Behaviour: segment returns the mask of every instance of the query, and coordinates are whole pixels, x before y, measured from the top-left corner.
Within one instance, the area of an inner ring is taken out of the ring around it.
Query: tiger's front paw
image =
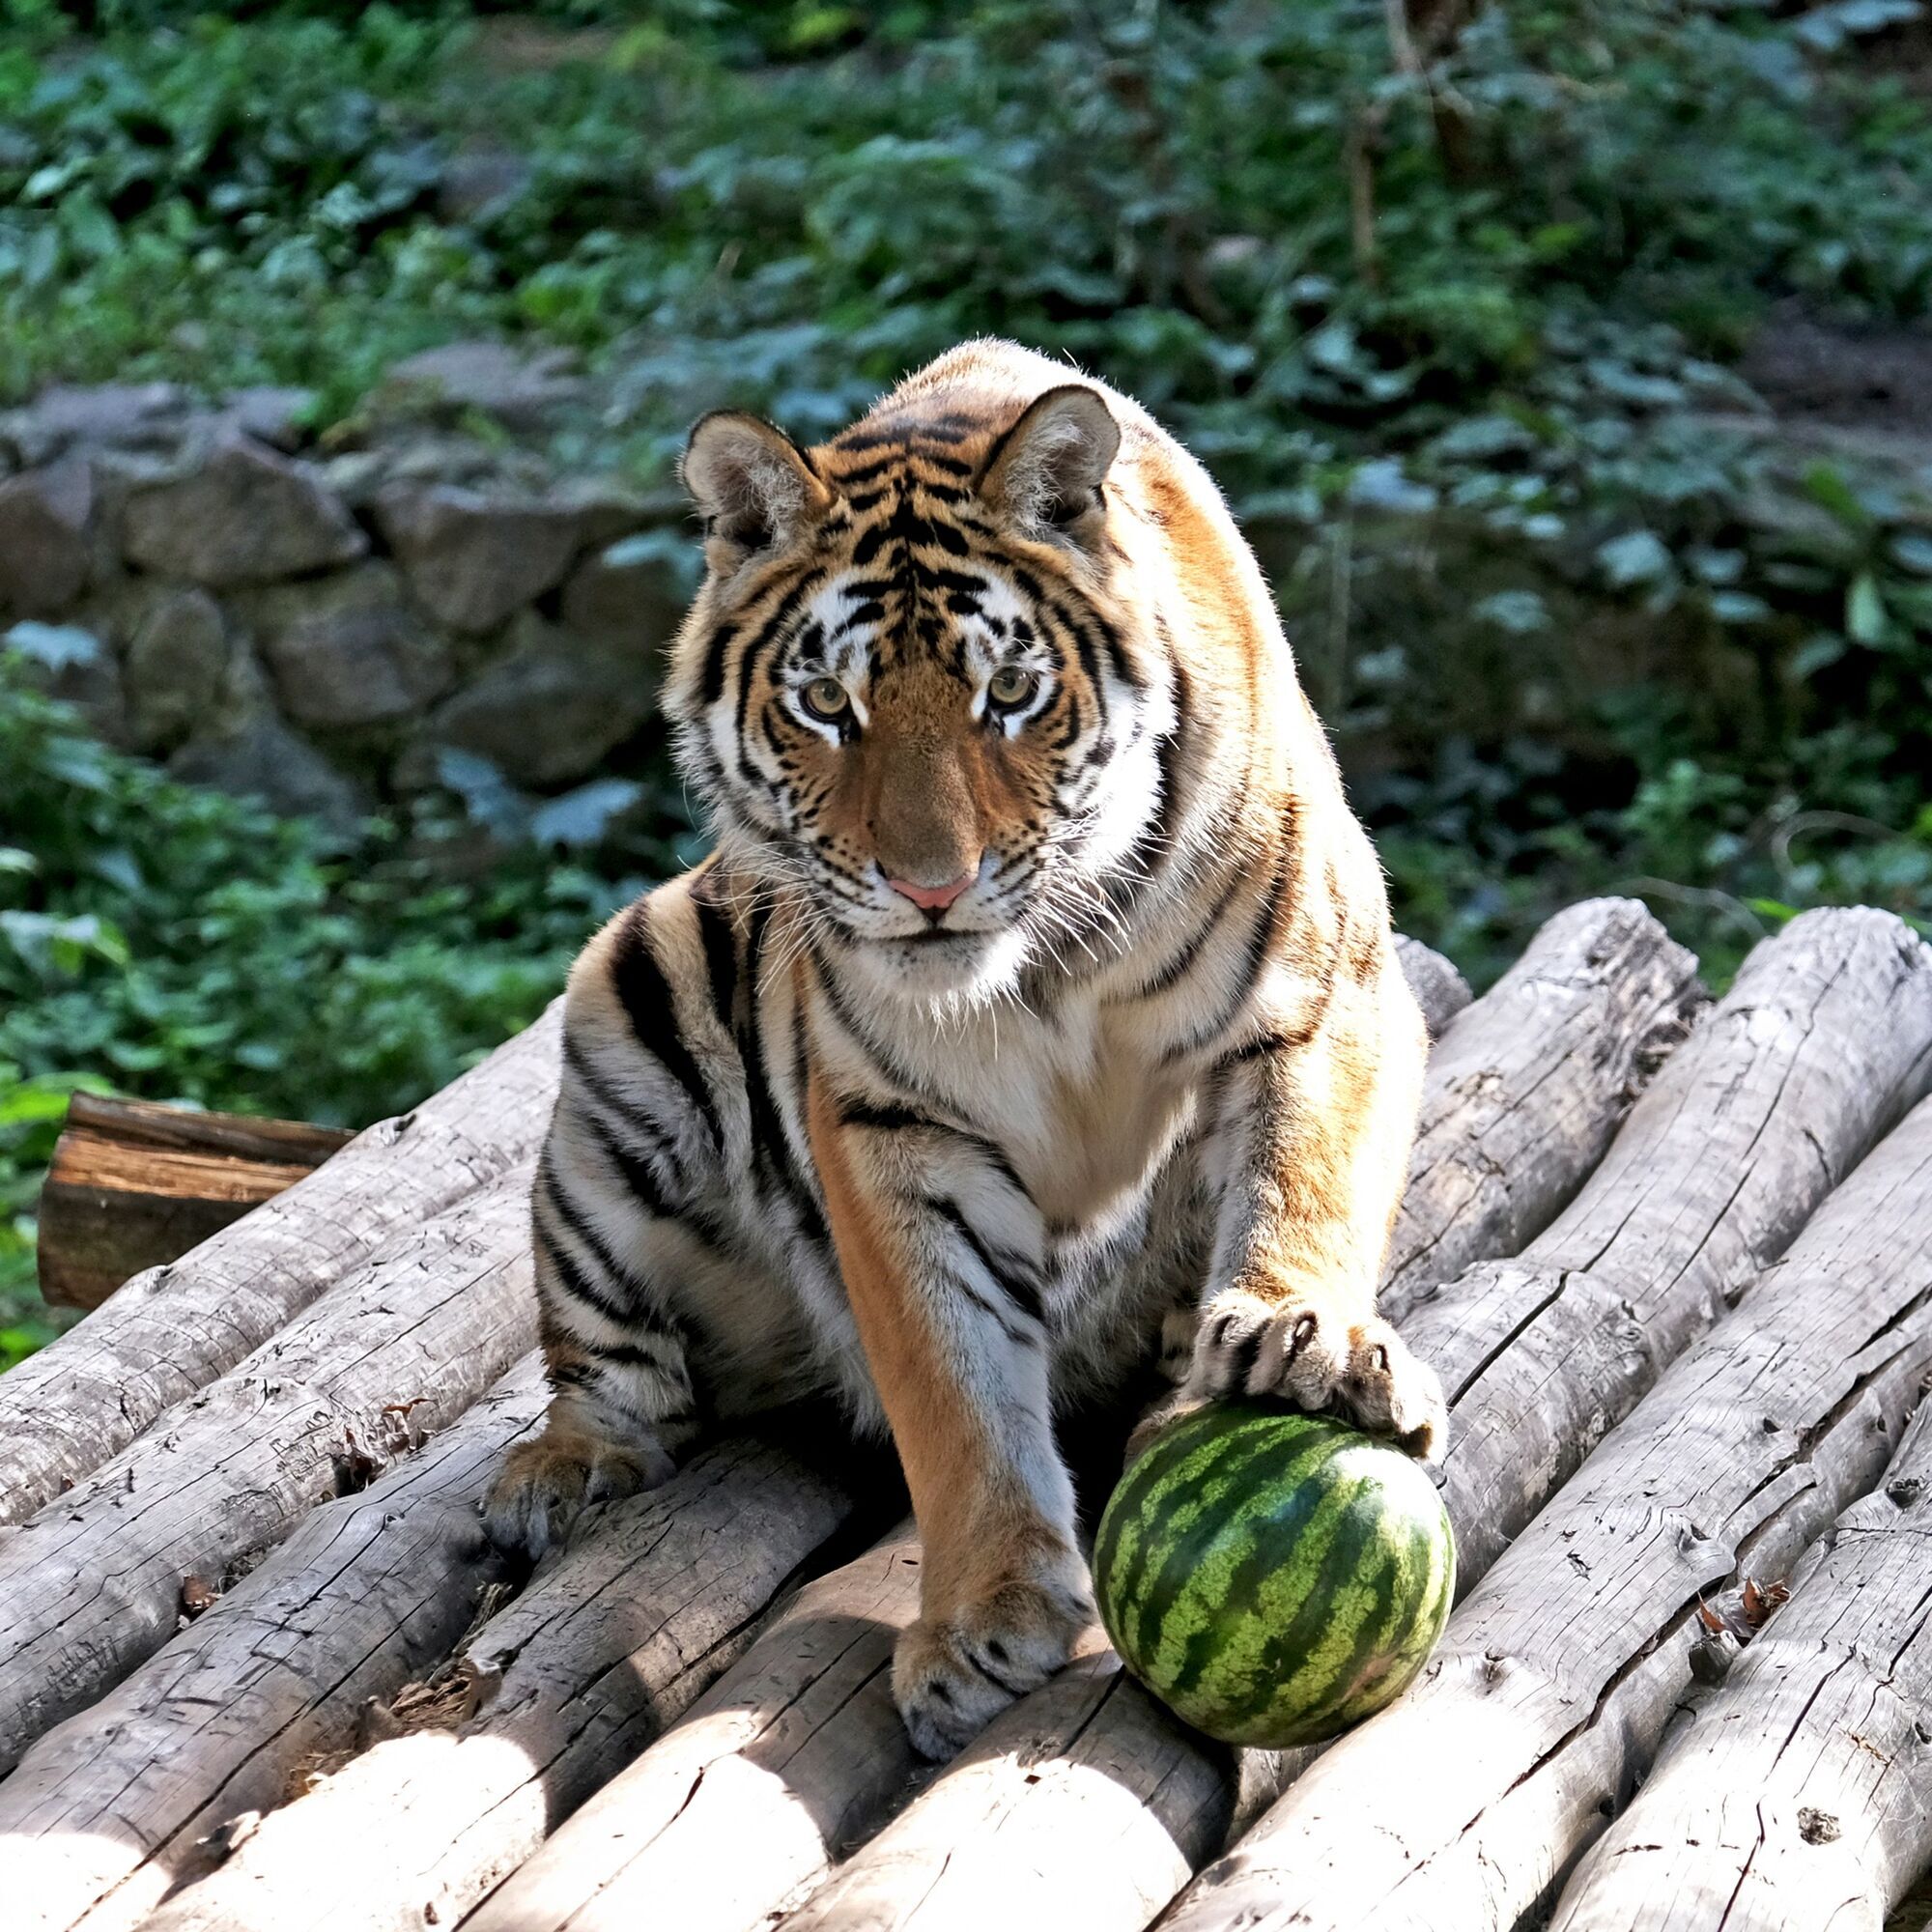
[[[1350,1323],[1305,1301],[1268,1302],[1245,1292],[1233,1289],[1215,1296],[1203,1311],[1191,1371],[1181,1396],[1185,1403],[1244,1395],[1280,1398],[1308,1412],[1334,1411],[1369,1432],[1392,1436],[1408,1452],[1431,1462],[1438,1459],[1446,1443],[1447,1412],[1437,1376],[1413,1355],[1389,1323],[1375,1315]]]
[[[594,1503],[620,1498],[663,1483],[674,1471],[671,1458],[654,1438],[619,1444],[577,1430],[552,1426],[536,1438],[511,1449],[484,1503],[484,1529],[497,1548],[538,1559],[551,1546],[564,1542],[581,1510]]]
[[[931,1760],[952,1757],[1015,1698],[1040,1686],[1068,1660],[1074,1642],[1095,1615],[1083,1564],[1070,1550],[1043,1580],[1009,1577],[982,1598],[941,1616],[921,1618],[901,1634],[895,1647],[893,1677],[895,1698],[915,1747]]]

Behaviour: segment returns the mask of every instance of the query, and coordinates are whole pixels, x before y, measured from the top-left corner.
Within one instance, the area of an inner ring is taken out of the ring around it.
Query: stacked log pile
[[[827,1432],[785,1425],[711,1444],[660,1492],[600,1510],[528,1580],[505,1571],[479,1537],[475,1505],[498,1457],[540,1412],[522,1195],[554,1079],[554,1018],[394,1128],[375,1129],[291,1190],[111,1301],[0,1389],[0,1885],[20,1932],[354,1932],[464,1924],[482,1932],[609,1932],[645,1922],[704,1932],[1048,1924],[1429,1926],[1761,1924],[1881,1923],[1932,1853],[1932,1684],[1924,1587],[1932,1436],[1908,1423],[1932,1352],[1932,949],[1879,913],[1812,913],[1762,946],[1707,1013],[1691,964],[1634,904],[1573,907],[1482,1000],[1417,947],[1403,952],[1438,1036],[1384,1299],[1453,1398],[1443,1491],[1460,1537],[1463,1596],[1436,1662],[1403,1700],[1322,1753],[1233,1753],[1189,1732],[1123,1675],[1096,1632],[1072,1665],[942,1768],[914,1759],[889,1697],[892,1638],[917,1609],[919,1547],[889,1464],[827,1448]]]

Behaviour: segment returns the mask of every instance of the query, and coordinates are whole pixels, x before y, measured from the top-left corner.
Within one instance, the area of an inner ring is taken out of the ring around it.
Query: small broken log
[[[1395,936],[1396,956],[1406,981],[1421,1009],[1431,1040],[1438,1039],[1450,1021],[1471,1003],[1472,994],[1466,981],[1452,962],[1427,946],[1402,933]]]
[[[1406,1332],[1443,1374],[1452,1398],[1452,1433],[1442,1484],[1459,1543],[1459,1584],[1465,1594],[1674,1357],[1794,1237],[1818,1201],[1932,1081],[1932,951],[1897,919],[1871,911],[1808,912],[1752,952],[1722,1003],[1656,1077],[1578,1200],[1515,1263],[1478,1267],[1418,1314]],[[1428,1802],[1393,1775],[1374,1744],[1387,1715],[1338,1745],[1179,1899],[1163,1922],[1194,1932],[1324,1921],[1352,1900],[1366,1843],[1383,1858],[1406,1811]],[[1380,1781],[1357,1782],[1349,1766],[1370,1761]]]
[[[191,1248],[302,1179],[351,1141],[348,1132],[296,1122],[211,1113],[78,1093],[74,1094],[39,1200],[38,1263],[42,1295],[50,1305],[87,1310],[98,1306],[137,1271],[174,1262]]]
[[[1431,1055],[1407,1186],[1391,1236],[1380,1300],[1388,1319],[1401,1321],[1428,1289],[1481,1259],[1515,1253],[1553,1218],[1599,1158],[1652,1072],[1682,1039],[1705,999],[1692,955],[1673,943],[1640,902],[1600,898],[1552,916],[1495,988],[1454,1020]]]
[[[1845,1510],[1826,1547],[1793,1577],[1791,1597],[1670,1742],[1637,1799],[1585,1859],[1558,1905],[1552,1932],[1721,1924],[1752,1932],[1809,1932],[1826,1925],[1851,1932],[1878,1932],[1932,1854],[1932,1402],[1922,1406],[1880,1487]]]
[[[167,1408],[224,1373],[390,1242],[509,1170],[533,1160],[548,1123],[556,1090],[560,1002],[541,1020],[412,1113],[372,1126],[317,1171],[171,1264],[134,1278],[77,1326],[0,1378],[0,1524],[21,1521],[119,1452]]]
[[[438,1683],[441,1722],[377,1744],[284,1809],[270,1815],[218,1871],[179,1894],[147,1922],[151,1932],[418,1932],[425,1923],[451,1926],[537,1848],[546,1833],[668,1725],[747,1648],[767,1606],[796,1573],[823,1563],[865,1519],[859,1494],[893,1493],[883,1466],[855,1483],[848,1468],[807,1459],[779,1440],[738,1436],[700,1453],[659,1491],[606,1508],[521,1597],[485,1625]]]
[[[891,1701],[890,1673],[895,1638],[919,1613],[919,1544],[909,1521],[863,1555],[810,1584],[668,1732],[593,1797],[464,1923],[469,1932],[633,1932],[676,1900],[676,1932],[751,1932],[767,1924],[784,1899],[822,1878],[834,1860],[870,1834],[925,1772]]]
[[[1381,1717],[1330,1750],[1270,1819],[1269,1856],[1298,1873],[1294,1924],[1370,1932],[1423,1925],[1508,1929],[1528,1914],[1579,1849],[1578,1819],[1552,1817],[1550,1800],[1566,1783],[1613,1796],[1625,1772],[1623,1724],[1603,1730],[1604,1703],[1629,1673],[1647,1669],[1642,1707],[1654,1719],[1690,1690],[1706,1607],[1758,1568],[1758,1546],[1799,1493],[1828,1486],[1840,1506],[1880,1474],[1932,1359],[1932,1102],[1920,1106],[1851,1174],[1731,1315],[1684,1355],[1504,1553],[1460,1605],[1422,1682]],[[1310,1876],[1353,1870],[1348,1889],[1312,1900]],[[1689,1912],[1671,1923],[1716,1923],[1720,1913]],[[1549,1779],[1548,1795],[1525,1801],[1530,1779]]]
[[[303,1766],[357,1745],[370,1699],[385,1700],[448,1656],[506,1574],[490,1556],[477,1520],[481,1499],[510,1444],[538,1425],[547,1397],[537,1357],[529,1356],[425,1448],[362,1493],[315,1508],[282,1546],[106,1696],[39,1739],[0,1789],[10,1932],[130,1932],[170,1891],[209,1867],[239,1818],[271,1809],[289,1797]]]
[[[255,1564],[314,1503],[358,1489],[461,1412],[536,1340],[527,1216],[528,1169],[517,1169],[435,1220],[322,1296],[299,1319],[99,1468],[87,1483],[0,1538],[0,1770],[11,1770],[36,1736],[100,1696],[174,1634],[190,1578],[218,1593]]]

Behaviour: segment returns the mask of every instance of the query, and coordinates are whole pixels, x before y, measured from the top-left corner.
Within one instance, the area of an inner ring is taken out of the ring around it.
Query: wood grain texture
[[[1445,1291],[1407,1328],[1425,1357],[1442,1364],[1452,1396],[1452,1438],[1442,1485],[1458,1538],[1460,1584],[1465,1594],[1672,1360],[1794,1237],[1819,1201],[1932,1080],[1932,949],[1885,914],[1834,911],[1806,914],[1753,952],[1725,999],[1660,1072],[1578,1199],[1516,1263],[1481,1267]],[[1406,1820],[1442,1803],[1376,1743],[1404,1719],[1401,1705],[1328,1749],[1226,1857],[1205,1871],[1161,1922],[1191,1931],[1354,1922],[1352,1897],[1339,1875],[1359,1873],[1364,1845],[1396,1863]]]
[[[576,1542],[467,1645],[462,1673],[481,1703],[472,1718],[451,1729],[424,1730],[378,1744],[262,1825],[216,1872],[179,1894],[147,1922],[151,1932],[417,1932],[426,1923],[452,1925],[531,1853],[553,1828],[673,1721],[749,1646],[760,1616],[796,1572],[825,1564],[828,1546],[860,1518],[851,1483],[779,1442],[740,1436],[702,1452],[659,1491],[592,1513]]]
[[[1704,1000],[1694,961],[1635,900],[1603,899],[1573,906],[1545,923],[1521,957],[1490,993],[1455,1018],[1432,1051],[1406,1190],[1393,1230],[1381,1292],[1382,1312],[1399,1322],[1430,1289],[1480,1259],[1515,1253],[1560,1210],[1598,1160],[1651,1073],[1679,1042]]]
[[[284,1545],[109,1694],[41,1738],[0,1788],[0,1841],[4,1841],[9,1932],[126,1932],[211,1858],[203,1840],[219,1840],[238,1817],[280,1804],[300,1763],[354,1744],[369,1699],[385,1698],[445,1658],[469,1629],[486,1586],[503,1579],[479,1531],[479,1503],[507,1447],[538,1425],[547,1394],[536,1356],[528,1357],[446,1431],[365,1492],[314,1509]]]
[[[556,1089],[560,1002],[536,1024],[413,1112],[371,1127],[314,1173],[167,1266],[135,1277],[81,1323],[0,1378],[0,1524],[21,1521],[120,1451],[165,1410],[240,1362],[331,1287],[393,1241],[505,1172],[535,1158]]]
[[[797,1920],[813,1928],[1046,1922],[1070,1912],[1080,1925],[1139,1927],[1223,1839],[1236,1798],[1236,1759],[1179,1724],[1100,1651],[1065,1679],[1032,1695],[837,1876]],[[1413,1279],[1422,1278],[1422,1252],[1452,1269],[1498,1249],[1522,1226],[1546,1223],[1595,1162],[1637,1088],[1683,1035],[1687,1015],[1701,999],[1691,961],[1638,905],[1615,900],[1577,907],[1549,923],[1518,968],[1452,1023],[1429,1064],[1416,1165],[1431,1238],[1417,1241]],[[848,1758],[831,1753],[793,1784],[802,1802],[858,1823]],[[1525,1173],[1502,1186],[1486,1168],[1520,1156]],[[867,1827],[877,1828],[903,1792],[872,1800]]]
[[[595,1796],[464,1923],[469,1932],[631,1932],[675,1900],[677,1932],[751,1932],[875,1829],[914,1790],[924,1772],[892,1702],[890,1675],[894,1639],[919,1613],[919,1545],[909,1521],[873,1548],[810,1585],[674,1727]]]
[[[465,1408],[536,1341],[526,1169],[514,1170],[354,1272],[278,1334],[100,1467],[85,1484],[0,1536],[0,1769],[11,1770],[35,1737],[103,1694],[175,1633],[189,1579],[219,1592],[252,1568],[314,1504],[365,1484]]]
[[[1450,1021],[1470,1004],[1472,994],[1467,982],[1453,963],[1422,943],[1400,933],[1395,936],[1396,954],[1406,980],[1420,1007],[1431,1040],[1438,1038]]]
[[[1880,1487],[1846,1509],[1825,1544],[1795,1577],[1792,1596],[1667,1746],[1648,1784],[1578,1868],[1551,1922],[1557,1932],[1614,1927],[1634,1932],[1694,1924],[1727,1932],[1876,1932],[1932,1855],[1932,1404],[1923,1405]]]
[[[1932,1360],[1932,1103],[1922,1103],[1831,1196],[1781,1260],[1760,1276],[1736,1310],[1681,1359],[1502,1555],[1461,1605],[1422,1682],[1379,1719],[1325,1755],[1273,1818],[1270,1853],[1295,1874],[1283,1901],[1298,1925],[1379,1932],[1414,1925],[1512,1928],[1580,1848],[1578,1800],[1614,1797],[1631,1769],[1628,1744],[1690,1689],[1699,1609],[1754,1573],[1769,1584],[1782,1573],[1761,1569],[1765,1537],[1789,1526],[1797,1497],[1821,1491],[1834,1511],[1877,1479]],[[1606,1706],[1627,1676],[1642,1670],[1648,1681],[1618,1708]]]

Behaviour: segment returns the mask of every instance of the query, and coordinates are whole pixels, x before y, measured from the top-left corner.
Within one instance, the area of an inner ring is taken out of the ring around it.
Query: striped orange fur
[[[900,1643],[895,1688],[916,1743],[942,1754],[1061,1663],[1091,1610],[1053,1417],[1068,1397],[1115,1390],[1167,1342],[1182,1405],[1240,1390],[1343,1411],[1428,1455],[1444,1429],[1440,1389],[1375,1313],[1375,1288],[1406,1161],[1425,1047],[1420,1018],[1395,963],[1381,875],[1305,698],[1261,574],[1206,472],[1133,402],[1009,343],[971,342],[909,379],[847,432],[809,451],[752,416],[716,414],[694,431],[684,473],[706,525],[706,579],[673,650],[668,698],[684,768],[716,818],[715,856],[622,913],[586,950],[569,983],[562,1091],[534,1193],[535,1253],[554,1398],[546,1435],[513,1454],[491,1497],[493,1533],[538,1550],[587,1499],[657,1480],[704,1427],[801,1396],[835,1395],[862,1430],[892,1430],[926,1544],[922,1620]]]

